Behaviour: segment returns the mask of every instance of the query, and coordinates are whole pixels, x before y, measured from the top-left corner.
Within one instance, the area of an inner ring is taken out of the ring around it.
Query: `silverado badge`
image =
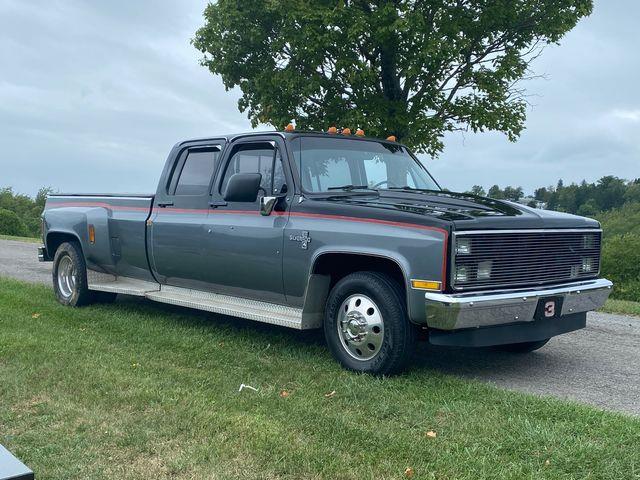
[[[308,231],[303,231],[299,234],[290,234],[289,238],[291,241],[295,241],[300,242],[300,244],[301,248],[306,250],[308,248],[308,244],[311,242],[311,238]]]

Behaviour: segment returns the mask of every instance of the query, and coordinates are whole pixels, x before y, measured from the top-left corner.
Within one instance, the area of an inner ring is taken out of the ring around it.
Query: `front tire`
[[[88,289],[86,264],[84,258],[80,245],[76,242],[65,242],[60,245],[55,253],[52,272],[54,292],[59,302],[64,305],[76,307],[86,305],[90,303],[94,300],[93,293]]]
[[[405,369],[413,353],[416,336],[415,328],[409,322],[403,293],[399,285],[389,276],[375,272],[357,272],[344,277],[332,288],[325,308],[324,331],[328,346],[334,357],[344,367],[350,370],[378,375],[389,375],[398,373]]]

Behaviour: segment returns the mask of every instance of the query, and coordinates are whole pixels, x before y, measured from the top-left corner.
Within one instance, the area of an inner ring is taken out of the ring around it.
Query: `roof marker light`
[[[330,127],[327,131],[327,133],[332,134],[336,134],[337,132],[337,128],[334,126]]]
[[[348,128],[344,128],[341,133],[344,135],[351,135],[351,130]]]
[[[396,136],[392,135],[391,134],[388,138],[387,136],[387,141],[394,142],[396,142]]]
[[[363,130],[359,128],[356,131],[355,135],[358,136],[364,136],[365,134],[364,130]]]
[[[295,126],[291,123],[290,123],[285,127],[285,131],[288,132],[293,132],[295,130]]]

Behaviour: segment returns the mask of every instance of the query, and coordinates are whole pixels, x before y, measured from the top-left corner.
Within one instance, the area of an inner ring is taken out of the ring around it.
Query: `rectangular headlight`
[[[594,271],[594,263],[593,259],[589,257],[584,257],[586,258],[582,258],[582,271],[585,272],[590,272]]]
[[[583,249],[590,249],[594,248],[595,242],[595,240],[594,235],[583,235],[582,239],[583,241]]]
[[[489,261],[483,261],[478,263],[477,275],[477,279],[480,280],[487,280],[489,279],[491,275],[492,261],[488,260]]]
[[[471,254],[471,239],[469,238],[458,238],[456,241],[456,254]]]
[[[455,273],[455,281],[461,283],[467,282],[468,280],[468,270],[466,266],[462,265],[461,266],[457,266]]]

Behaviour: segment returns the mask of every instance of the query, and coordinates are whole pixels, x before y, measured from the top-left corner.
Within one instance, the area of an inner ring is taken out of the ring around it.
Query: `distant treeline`
[[[47,195],[53,191],[49,188],[41,188],[35,198],[22,194],[16,194],[10,186],[5,188],[0,188],[0,234],[15,236],[36,237],[40,235],[40,226],[41,222],[40,217],[44,207]]]
[[[565,186],[562,180],[559,180],[556,186],[541,187],[535,190],[532,197],[526,197],[531,206],[543,206],[548,209],[586,216],[591,216],[620,207],[627,203],[640,202],[640,178],[630,181],[613,176],[606,176],[593,183],[588,183],[584,180],[579,184],[573,183]],[[520,202],[525,197],[522,187],[516,187],[508,186],[502,189],[497,185],[493,185],[486,193],[482,186],[475,185],[468,193],[499,199],[505,199]]]
[[[474,186],[469,193],[516,201],[525,201],[533,206],[593,217],[601,222],[604,233],[602,264],[602,275],[614,281],[616,285],[614,292],[615,298],[640,301],[640,179],[628,181],[612,176],[606,176],[594,183],[583,182],[566,186],[560,180],[556,186],[537,188],[530,199],[525,199],[522,188],[509,186],[502,189],[495,184],[487,192],[480,186]],[[47,196],[52,190],[48,188],[41,188],[35,198],[13,192],[12,188],[0,188],[0,234],[17,236],[38,237],[40,233],[40,218]]]

